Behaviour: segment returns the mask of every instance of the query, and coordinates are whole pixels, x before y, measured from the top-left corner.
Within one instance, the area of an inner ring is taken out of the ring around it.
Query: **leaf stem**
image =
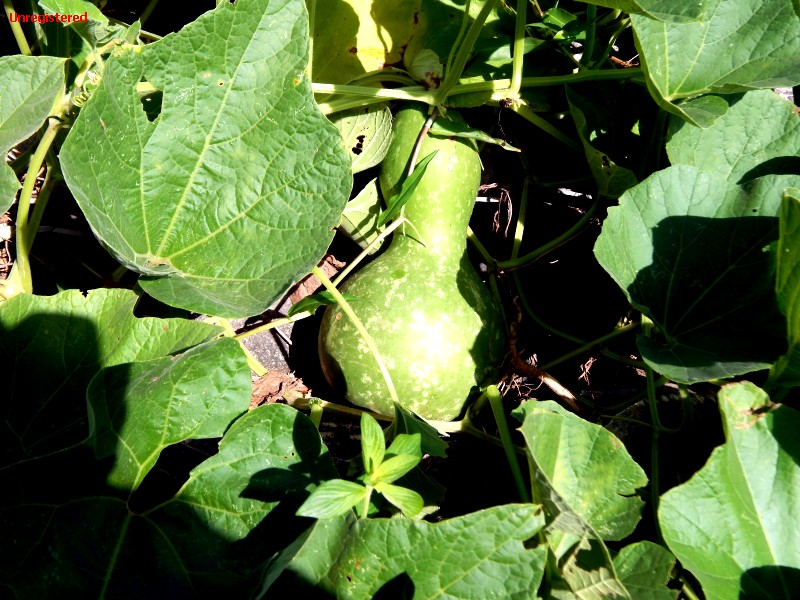
[[[305,71],[305,75],[308,82],[313,82],[313,58],[314,36],[316,9],[316,0],[306,0],[305,4],[308,12],[308,60]]]
[[[20,24],[18,20],[12,22],[11,14],[15,12],[13,7],[12,0],[3,0],[4,9],[10,26],[15,39],[22,55],[31,56],[32,52]]]
[[[489,385],[484,393],[488,398],[497,426],[503,448],[508,462],[521,500],[526,503],[532,502],[528,487],[525,483],[521,472],[503,408],[502,399],[499,389],[496,385]]]
[[[356,329],[359,333],[372,354],[384,379],[391,400],[400,404],[398,396],[390,375],[373,339],[356,315],[349,304],[318,266],[314,266],[311,271],[319,279],[323,285],[330,293],[351,321]]]

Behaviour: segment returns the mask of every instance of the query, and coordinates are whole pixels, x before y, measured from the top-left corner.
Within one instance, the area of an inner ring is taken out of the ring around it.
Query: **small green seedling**
[[[365,473],[355,482],[338,479],[325,481],[311,494],[297,511],[297,515],[321,519],[340,516],[357,506],[362,519],[367,516],[373,491],[377,491],[389,502],[396,507],[407,517],[414,517],[422,511],[424,504],[422,497],[415,491],[392,483],[412,470],[422,459],[420,434],[398,434],[387,449],[382,429],[376,420],[367,413],[363,413],[361,419],[361,443],[363,464]]]

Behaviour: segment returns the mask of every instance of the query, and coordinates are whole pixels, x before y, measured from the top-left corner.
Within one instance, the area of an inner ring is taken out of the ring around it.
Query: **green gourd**
[[[395,232],[388,250],[347,279],[340,290],[353,300],[348,302],[373,339],[390,374],[401,404],[427,420],[453,420],[459,416],[472,391],[493,377],[506,352],[505,330],[500,310],[466,256],[466,232],[480,181],[481,164],[477,151],[469,139],[426,136],[419,155],[420,159],[438,150],[404,209],[406,218],[413,224]],[[333,304],[326,311],[320,328],[319,351],[323,371],[331,385],[342,389],[351,403],[390,416],[395,411],[385,381],[368,346],[341,308]],[[389,151],[382,163],[379,181],[384,198],[389,198],[399,190],[427,114],[418,106],[399,109],[393,124],[393,136]]]

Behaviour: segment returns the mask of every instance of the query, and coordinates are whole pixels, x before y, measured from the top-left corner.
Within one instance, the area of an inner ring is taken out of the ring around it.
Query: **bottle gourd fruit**
[[[480,181],[481,163],[477,152],[469,139],[427,136],[418,155],[420,159],[438,150],[404,209],[408,224],[395,231],[389,249],[344,282],[341,291],[351,297],[350,306],[371,335],[390,374],[402,406],[425,418],[433,420],[455,420],[474,388],[490,379],[507,351],[502,317],[493,297],[480,280],[466,255],[466,232]],[[327,380],[335,387],[341,388],[351,403],[388,416],[395,412],[384,378],[368,346],[339,305],[328,306],[322,322],[319,343],[320,360]],[[419,134],[427,117],[421,108],[412,106],[400,109],[394,120],[392,144],[381,166],[379,181],[385,199],[399,191]]]

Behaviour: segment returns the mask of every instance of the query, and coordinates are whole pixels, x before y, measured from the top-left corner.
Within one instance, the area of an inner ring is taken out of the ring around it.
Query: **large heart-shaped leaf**
[[[0,70],[3,74],[3,84],[0,88],[0,152],[4,158],[10,149],[36,132],[43,124],[57,97],[64,92],[64,59],[47,56],[0,56]],[[0,214],[8,210],[20,185],[12,169],[3,160],[0,164]]]
[[[800,82],[800,63],[796,60],[800,51],[800,17],[795,0],[705,0],[704,12],[697,21],[680,23],[659,21],[640,15],[631,15],[642,64],[648,75],[648,84],[652,93],[667,109],[682,112],[671,103],[682,98],[689,98],[706,93],[729,93],[754,89],[792,86]]]
[[[118,289],[93,290],[85,296],[75,289],[51,297],[17,296],[0,305],[0,360],[13,376],[7,379],[0,403],[2,412],[3,464],[53,451],[84,440],[89,433],[86,415],[86,390],[92,377],[103,367],[167,356],[203,342],[220,333],[220,328],[209,324],[181,319],[134,318],[132,312],[138,297],[130,291]]]
[[[268,560],[303,531],[309,521],[288,518],[319,480],[335,477],[337,473],[311,421],[288,406],[272,405],[257,409],[234,422],[221,442],[219,453],[193,469],[177,494],[157,500],[134,496],[126,501],[115,496],[111,490],[94,494],[87,488],[65,501],[52,502],[52,491],[44,488],[37,497],[34,482],[25,481],[27,502],[0,508],[0,574],[4,583],[21,599],[50,597],[54,594],[78,598],[156,598],[205,597],[215,594],[228,594],[232,597],[251,597],[258,583],[258,574]],[[169,412],[154,411],[142,437],[150,440],[152,453],[157,451],[161,440],[155,431],[168,428]],[[249,402],[249,389],[233,390],[243,407]],[[73,464],[73,469],[94,469],[91,459]],[[121,442],[133,441],[137,433],[123,430]],[[225,427],[220,420],[215,432],[220,435]]]
[[[774,265],[766,249],[778,236],[778,211],[785,188],[800,185],[796,156],[800,146],[800,120],[789,104],[770,91],[756,91],[726,101],[722,116],[705,130],[673,119],[668,151],[674,166],[653,175],[621,196],[619,207],[611,208],[595,247],[595,255],[635,305],[659,325],[662,339],[639,338],[639,347],[644,359],[660,372],[677,381],[692,382],[727,377],[769,367],[785,346],[785,324],[779,312],[774,287]]]
[[[665,541],[684,566],[700,580],[707,598],[723,599],[754,598],[795,598],[800,585],[800,540],[796,526],[800,517],[800,505],[797,501],[797,491],[800,485],[800,441],[796,433],[800,428],[800,413],[788,407],[771,405],[767,395],[751,383],[740,383],[725,387],[718,395],[726,432],[726,442],[714,451],[705,466],[686,483],[665,493],[660,501],[659,520]]]
[[[308,58],[308,19],[303,0],[238,0],[235,4],[224,2],[178,32],[146,47],[122,49],[106,63],[102,83],[81,113],[63,147],[60,159],[66,180],[96,234],[122,263],[145,276],[139,279],[143,289],[163,302],[196,311],[230,317],[253,315],[263,311],[284,290],[317,263],[329,244],[351,186],[350,162],[339,134],[317,109],[304,71]],[[161,92],[160,114],[146,114],[136,89],[142,83]]]

